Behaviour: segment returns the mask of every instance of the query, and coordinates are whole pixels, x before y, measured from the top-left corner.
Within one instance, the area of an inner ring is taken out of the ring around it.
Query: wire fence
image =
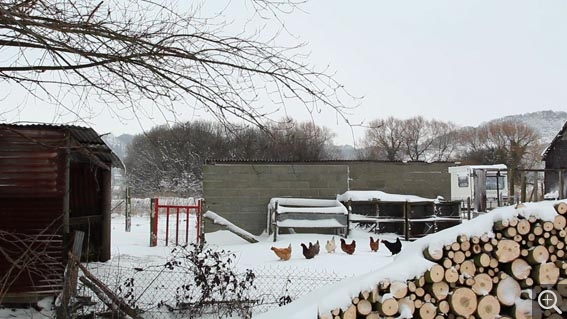
[[[177,268],[171,269],[164,265],[139,267],[111,264],[89,264],[89,270],[109,287],[114,292],[131,306],[144,312],[144,318],[198,318],[182,308],[183,300],[182,296],[185,285],[192,274]],[[350,276],[320,269],[310,269],[290,267],[269,267],[265,266],[252,270],[255,276],[253,287],[247,290],[243,300],[240,300],[250,313],[262,313],[291,302],[312,291],[321,287],[335,283]],[[102,302],[92,306],[83,308],[80,314],[103,313],[107,310]],[[79,287],[78,296],[90,297],[92,301],[97,301],[97,297],[89,290],[84,287]],[[240,276],[245,276],[245,271],[238,272]],[[219,304],[228,301],[220,299]],[[217,309],[217,317],[222,317]]]

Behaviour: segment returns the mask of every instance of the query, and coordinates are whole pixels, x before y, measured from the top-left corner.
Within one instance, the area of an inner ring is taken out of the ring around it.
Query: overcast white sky
[[[364,96],[360,106],[351,117],[352,124],[390,116],[405,118],[421,115],[428,119],[452,121],[461,126],[476,126],[485,121],[504,116],[544,110],[567,111],[567,1],[559,0],[537,1],[432,1],[370,1],[312,0],[302,7],[305,12],[297,12],[285,18],[287,28],[309,44],[311,63],[322,66],[329,64],[337,73],[336,78],[354,95]],[[35,100],[12,95],[2,102],[4,112],[13,104],[26,104],[26,109],[0,114],[0,121],[59,121],[53,108],[42,106],[39,112]],[[122,123],[106,112],[95,112],[87,124],[91,125],[100,133],[138,133],[142,130],[136,120]],[[363,136],[363,129],[354,129],[354,138],[349,128],[329,110],[315,116],[316,122],[336,131],[336,144],[352,144]],[[198,119],[202,116],[185,109],[181,119]],[[145,129],[164,122],[156,113],[156,119],[143,123]],[[308,120],[308,116],[303,109],[297,113],[298,120]],[[291,105],[287,108],[291,115],[299,107]]]

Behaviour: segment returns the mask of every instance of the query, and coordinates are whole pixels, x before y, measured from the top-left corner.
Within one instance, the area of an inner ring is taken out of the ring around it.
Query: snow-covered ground
[[[432,263],[423,258],[422,253],[423,248],[431,244],[441,247],[454,241],[458,234],[466,234],[472,236],[490,232],[494,221],[513,217],[519,214],[525,216],[536,215],[545,220],[552,220],[556,213],[553,208],[554,200],[536,203],[526,203],[518,209],[512,206],[500,208],[459,225],[410,243],[403,242],[402,253],[393,257],[383,244],[377,252],[371,252],[369,244],[369,233],[355,228],[348,241],[353,239],[357,241],[357,249],[353,255],[345,254],[338,246],[335,253],[327,253],[324,246],[330,235],[306,234],[280,235],[277,242],[273,242],[271,236],[259,236],[259,242],[252,244],[227,231],[219,231],[206,234],[207,246],[233,252],[236,257],[235,267],[239,269],[251,269],[261,274],[267,270],[282,277],[305,274],[316,277],[316,281],[301,287],[302,292],[293,291],[295,301],[282,307],[274,307],[266,312],[265,308],[254,314],[254,318],[315,318],[318,311],[325,312],[334,308],[347,305],[353,296],[384,279],[397,280],[411,279],[425,272]],[[92,263],[88,265],[93,272],[113,266],[123,269],[146,269],[158,265],[163,265],[170,255],[172,246],[166,247],[163,241],[156,247],[149,247],[149,216],[133,216],[131,232],[124,232],[124,216],[114,214],[112,220],[112,259],[106,263]],[[36,310],[14,311],[8,309],[0,309],[0,318],[35,318],[46,317]],[[321,253],[309,261],[303,257],[300,244],[318,241],[321,245]],[[288,261],[281,261],[269,248],[273,246],[286,248],[290,243],[292,247],[292,258]],[[392,234],[377,236],[389,240],[395,238]],[[336,236],[337,246],[341,245]],[[160,239],[165,238],[161,232]],[[261,275],[257,280],[263,280]]]

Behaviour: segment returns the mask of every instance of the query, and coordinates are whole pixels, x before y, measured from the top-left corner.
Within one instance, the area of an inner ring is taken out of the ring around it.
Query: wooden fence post
[[[125,206],[125,231],[130,233],[131,229],[131,203],[130,188],[126,186],[125,193],[125,202],[124,200]]]
[[[151,199],[150,210],[151,208],[150,217],[150,247],[154,247],[157,246],[157,242],[158,220],[158,204],[159,206],[158,198],[153,198]]]
[[[564,188],[565,188],[564,181],[564,173],[565,173],[563,169],[560,169],[558,172],[559,186],[559,194],[558,199],[563,199],[567,197],[567,195]]]

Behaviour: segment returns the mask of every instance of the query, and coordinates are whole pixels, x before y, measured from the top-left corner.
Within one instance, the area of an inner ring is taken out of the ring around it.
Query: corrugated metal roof
[[[557,141],[561,139],[563,135],[567,132],[567,123],[566,121],[562,128],[552,141],[545,149],[542,153],[542,160],[544,160],[545,161],[549,152],[555,145]]]
[[[69,132],[76,141],[99,158],[102,162],[111,163],[113,167],[121,168],[124,169],[124,165],[120,159],[106,144],[98,133],[93,128],[70,125],[46,124],[0,124],[0,128],[24,129],[43,130],[63,130]]]

